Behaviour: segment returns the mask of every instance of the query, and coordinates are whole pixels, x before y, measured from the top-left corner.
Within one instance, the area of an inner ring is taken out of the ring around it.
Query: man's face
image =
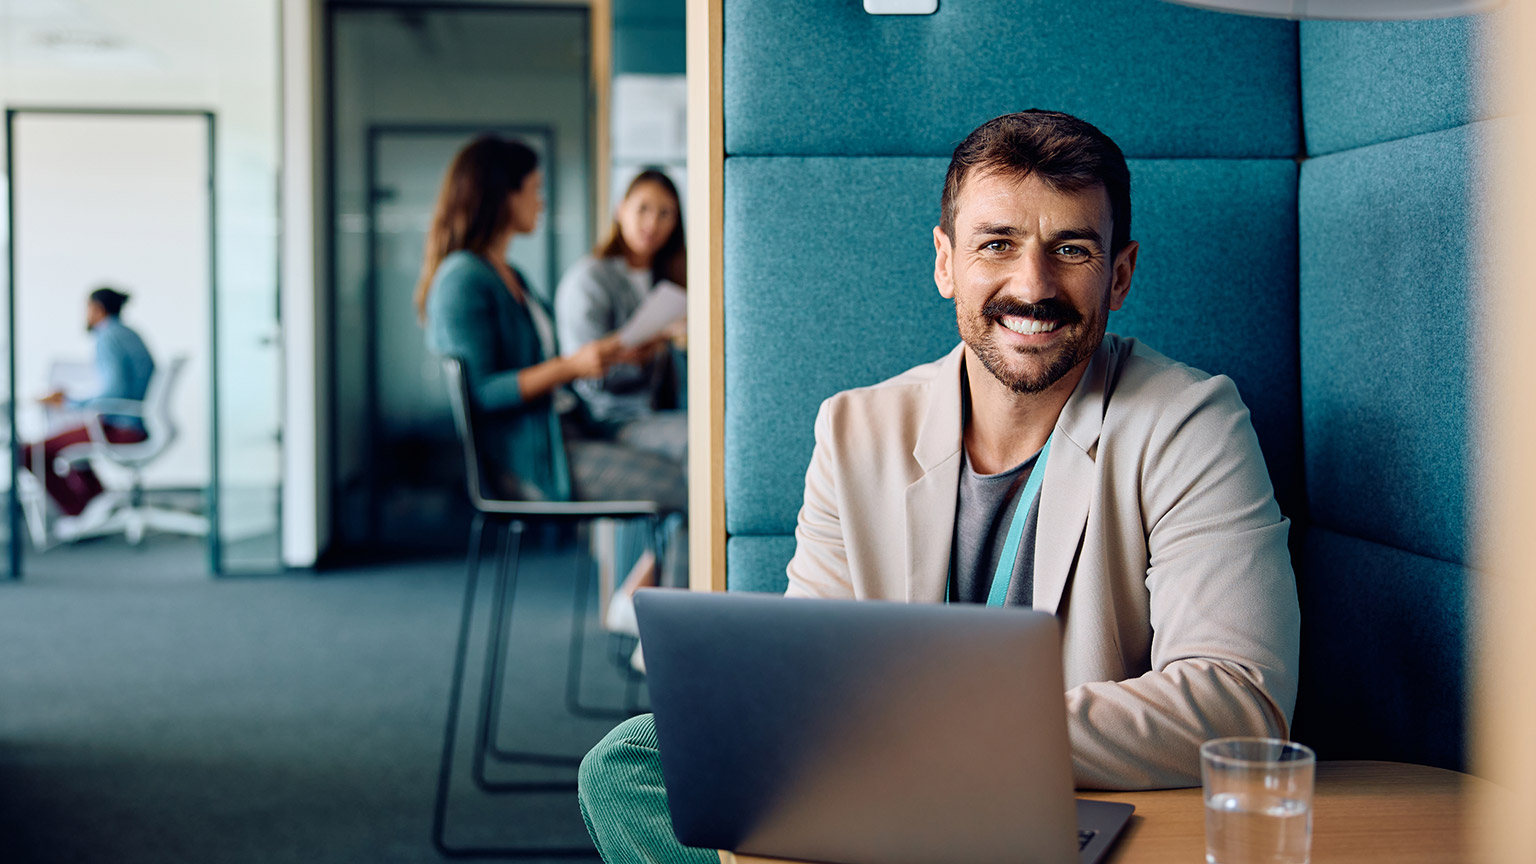
[[[98,324],[107,317],[104,307],[96,301],[91,300],[86,303],[86,330],[91,331]]]
[[[1132,242],[1112,260],[1108,256],[1113,227],[1108,196],[1102,185],[1074,192],[1057,191],[1033,175],[1022,177],[981,169],[966,179],[957,198],[953,244],[941,227],[933,229],[936,253],[935,280],[941,295],[955,301],[958,329],[964,342],[994,377],[1017,393],[1037,393],[1045,390],[1090,358],[1103,339],[1109,312],[1120,308],[1129,290],[1138,247]]]

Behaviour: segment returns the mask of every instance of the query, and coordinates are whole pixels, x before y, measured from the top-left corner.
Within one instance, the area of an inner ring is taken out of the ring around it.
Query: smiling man
[[[996,118],[972,132],[953,154],[942,197],[941,224],[933,230],[937,290],[954,301],[961,344],[945,356],[879,384],[834,395],[820,408],[787,595],[1028,606],[1055,613],[1061,623],[1075,782],[1082,788],[1133,789],[1199,785],[1199,743],[1223,735],[1286,736],[1295,696],[1300,616],[1287,546],[1288,522],[1279,512],[1249,416],[1230,379],[1200,372],[1106,330],[1108,315],[1127,301],[1139,249],[1131,238],[1130,177],[1120,149],[1096,127],[1064,113],[1028,111]],[[618,727],[582,764],[581,803],[595,842],[608,862],[713,860],[713,853],[679,846],[670,834],[651,718],[641,716]]]

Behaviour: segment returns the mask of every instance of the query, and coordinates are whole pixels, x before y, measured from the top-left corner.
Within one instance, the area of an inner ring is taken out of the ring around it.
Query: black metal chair
[[[475,512],[470,541],[468,567],[438,779],[432,834],[434,846],[446,858],[592,857],[591,847],[518,848],[464,847],[450,845],[445,838],[447,810],[475,602],[478,592],[486,525],[498,534],[491,611],[480,690],[471,771],[476,787],[488,794],[545,793],[575,790],[576,782],[492,781],[487,774],[488,761],[577,768],[580,758],[502,748],[497,741],[505,689],[502,665],[509,639],[508,621],[514,599],[522,534],[530,524],[580,523],[601,518],[644,521],[659,559],[661,550],[659,508],[651,501],[544,502],[488,496],[480,456],[476,413],[462,361],[446,357],[444,364],[452,407],[464,453],[468,495]],[[574,600],[564,708],[573,716],[617,720],[639,713],[637,694],[639,677],[628,667],[628,651],[622,647],[614,653],[626,679],[625,706],[616,709],[585,706],[579,697],[591,576],[583,572],[574,581]]]

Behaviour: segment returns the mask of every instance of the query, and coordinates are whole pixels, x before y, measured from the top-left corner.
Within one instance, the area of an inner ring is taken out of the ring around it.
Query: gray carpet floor
[[[204,575],[201,544],[157,537],[138,550],[104,540],[35,557],[21,583],[0,583],[0,860],[9,864],[180,862],[440,862],[429,837],[464,581],[463,559],[425,561],[318,574],[213,580]],[[507,703],[496,735],[502,748],[579,756],[617,721],[571,718],[563,705],[575,578],[591,574],[590,560],[572,544],[525,548],[508,646]],[[468,764],[490,598],[488,576],[479,595],[448,819],[451,844],[589,848],[572,792],[491,797],[472,786]],[[626,690],[610,642],[590,614],[579,631],[586,649],[580,697],[586,704],[620,706]],[[571,768],[492,765],[491,779],[571,779]]]

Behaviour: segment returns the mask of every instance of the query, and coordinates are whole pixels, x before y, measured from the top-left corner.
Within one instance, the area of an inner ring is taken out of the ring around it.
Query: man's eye
[[[999,252],[1003,252],[1008,251],[1011,247],[1010,241],[1004,240],[994,240],[985,244],[983,248],[988,251]]]
[[[1078,258],[1089,256],[1088,250],[1083,247],[1074,245],[1065,245],[1057,248],[1057,253],[1065,257]]]

